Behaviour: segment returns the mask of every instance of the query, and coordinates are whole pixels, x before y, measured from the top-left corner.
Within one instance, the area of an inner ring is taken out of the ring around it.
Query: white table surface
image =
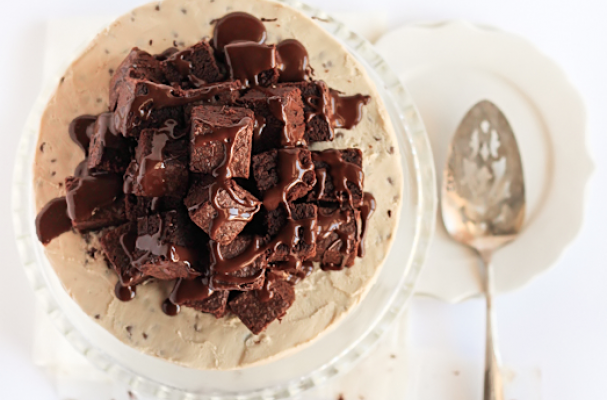
[[[607,94],[607,2],[600,0],[389,0],[307,0],[328,11],[347,10],[389,10],[391,27],[412,21],[463,19],[495,26],[525,36],[561,65],[585,98],[588,109],[589,146],[597,166],[590,188],[585,224],[581,234],[554,268],[519,291],[502,296],[497,301],[501,350],[505,365],[541,381],[541,399],[607,399],[603,383],[607,374],[607,178],[607,157],[600,153],[607,150]],[[2,164],[0,176],[4,196],[0,197],[1,212],[0,217],[3,261],[0,276],[0,399],[13,400],[29,399],[44,400],[55,398],[51,386],[31,361],[34,308],[32,293],[21,269],[12,238],[12,223],[10,215],[10,183],[15,150],[24,121],[39,90],[42,78],[41,52],[43,48],[44,21],[50,17],[81,15],[117,15],[142,2],[137,0],[29,0],[11,1],[5,0],[0,15],[0,75],[4,80],[0,98],[0,116],[4,141],[0,149]],[[444,380],[444,387],[422,387],[423,391],[443,400],[478,399],[481,382],[484,326],[483,303],[478,299],[457,305],[448,305],[428,298],[415,298],[411,304],[411,321],[409,342],[411,363],[419,366],[420,384],[424,384],[423,371],[430,370]],[[435,361],[450,359],[449,367],[441,371],[431,367]],[[395,393],[394,399],[405,397]]]

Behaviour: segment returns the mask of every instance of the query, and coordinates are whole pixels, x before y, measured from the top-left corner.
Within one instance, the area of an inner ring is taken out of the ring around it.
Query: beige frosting
[[[365,190],[373,193],[377,200],[377,209],[368,227],[365,258],[357,260],[354,266],[343,271],[325,272],[318,269],[308,278],[296,285],[296,301],[282,320],[273,322],[264,332],[255,337],[233,314],[221,319],[183,307],[179,315],[170,318],[162,312],[161,305],[174,283],[151,281],[138,287],[136,298],[128,303],[115,299],[113,290],[117,277],[107,266],[101,253],[86,252],[92,248],[99,249],[98,238],[90,234],[87,240],[71,231],[55,239],[46,248],[46,255],[68,293],[86,313],[121,341],[147,354],[195,369],[233,369],[267,361],[307,344],[334,325],[361,301],[386,257],[397,222],[402,189],[402,175],[395,137],[387,113],[375,88],[360,65],[339,43],[317,26],[316,22],[285,6],[265,0],[167,0],[145,5],[121,17],[99,35],[66,71],[43,115],[34,168],[36,206],[39,211],[52,198],[65,195],[63,181],[83,158],[82,152],[68,137],[68,125],[74,117],[84,114],[96,114],[107,110],[109,81],[112,73],[134,45],[152,53],[158,53],[175,43],[180,47],[188,46],[212,34],[212,20],[236,10],[277,21],[265,23],[268,33],[268,43],[276,43],[283,39],[296,38],[307,48],[316,79],[324,80],[332,87],[348,94],[369,94],[373,100],[365,107],[363,121],[352,130],[338,131],[335,142],[318,144],[314,148],[360,148],[364,155]]]

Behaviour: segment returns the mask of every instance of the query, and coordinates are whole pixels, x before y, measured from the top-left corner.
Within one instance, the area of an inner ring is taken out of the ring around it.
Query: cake
[[[140,7],[114,23],[68,68],[42,118],[34,177],[38,232],[48,258],[63,285],[80,308],[115,337],[137,350],[187,367],[201,369],[234,369],[270,361],[302,347],[333,327],[363,299],[388,252],[397,223],[402,184],[398,150],[387,113],[376,90],[363,69],[345,49],[304,16],[284,6],[266,0],[199,2],[169,0]],[[230,20],[252,20],[257,29],[239,38]]]

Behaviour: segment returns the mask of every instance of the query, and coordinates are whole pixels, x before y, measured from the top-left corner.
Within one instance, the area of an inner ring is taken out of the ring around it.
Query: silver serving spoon
[[[492,254],[495,250],[513,240],[519,232],[523,223],[525,212],[525,187],[519,150],[512,129],[502,112],[491,102],[484,100],[473,106],[463,119],[454,136],[449,149],[443,180],[441,205],[443,221],[447,231],[454,239],[474,249],[479,255],[483,265],[482,271],[487,308],[485,373],[484,380],[484,400],[503,400],[504,396],[494,328],[495,321],[492,309],[493,285],[493,273],[490,265]]]

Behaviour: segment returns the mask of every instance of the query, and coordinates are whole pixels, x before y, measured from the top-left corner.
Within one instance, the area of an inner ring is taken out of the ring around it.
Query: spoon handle
[[[500,370],[499,354],[497,350],[497,339],[495,329],[495,315],[492,307],[493,299],[493,273],[491,265],[491,252],[479,252],[484,266],[484,271],[486,303],[486,352],[484,378],[483,400],[504,400],[502,376]]]

